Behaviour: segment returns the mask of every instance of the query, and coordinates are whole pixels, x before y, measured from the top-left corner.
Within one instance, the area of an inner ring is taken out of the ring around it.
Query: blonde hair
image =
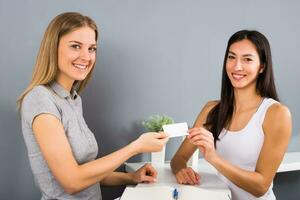
[[[36,85],[46,85],[55,79],[58,69],[58,45],[61,37],[79,28],[87,26],[95,31],[95,39],[97,42],[98,36],[98,30],[95,22],[91,18],[87,16],[83,16],[82,14],[74,12],[67,12],[59,15],[54,18],[49,24],[46,30],[43,38],[41,44],[37,57],[32,77],[30,82],[28,86],[18,99],[17,102],[18,107],[20,108],[23,99],[29,91],[30,92]],[[73,87],[78,93],[82,91],[85,87],[90,79],[94,66],[93,66],[91,71],[83,81],[74,81]]]

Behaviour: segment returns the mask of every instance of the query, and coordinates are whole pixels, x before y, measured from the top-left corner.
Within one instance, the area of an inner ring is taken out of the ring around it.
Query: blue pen
[[[175,188],[173,192],[173,198],[174,200],[178,200],[178,192],[176,188]]]

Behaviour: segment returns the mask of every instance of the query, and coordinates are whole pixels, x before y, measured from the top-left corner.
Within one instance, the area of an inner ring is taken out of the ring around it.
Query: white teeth
[[[232,73],[233,78],[238,79],[238,80],[242,79],[245,75],[233,74]]]
[[[81,69],[86,69],[87,67],[87,65],[74,64],[75,67]]]

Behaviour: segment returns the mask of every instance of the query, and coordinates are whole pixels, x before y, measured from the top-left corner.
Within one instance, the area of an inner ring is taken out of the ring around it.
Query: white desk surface
[[[300,170],[300,152],[287,152],[284,157],[282,162],[278,170],[277,169],[277,173],[281,172],[285,172],[292,171]]]
[[[198,164],[198,169],[201,174],[201,184],[196,187],[204,188],[208,188],[214,190],[221,190],[226,191],[227,196],[231,196],[230,191],[226,184],[219,179],[216,173],[217,173],[216,169],[203,159],[199,159]],[[175,177],[171,171],[169,162],[166,162],[164,167],[156,169],[158,173],[157,183],[151,184],[138,184],[137,187],[148,187],[162,185],[166,185],[176,187],[180,186],[176,181]],[[277,173],[284,172],[300,170],[300,152],[287,152],[285,155],[283,160],[277,172]],[[140,162],[136,163],[125,163],[125,169],[128,173],[136,170],[142,166],[146,162]]]
[[[286,152],[284,156],[282,161],[277,171],[277,173],[283,172],[294,171],[300,170],[300,152]],[[198,167],[200,172],[206,172],[213,173],[217,173],[216,169],[207,162],[202,158],[200,158],[198,162]],[[146,163],[147,162],[138,162],[136,163],[125,163],[125,170],[128,172],[135,170],[142,166],[142,165]],[[169,168],[170,166],[169,162],[167,161],[165,165],[165,167]]]
[[[287,152],[284,157],[282,162],[279,167],[279,168],[277,171],[277,173],[283,172],[294,171],[300,170],[300,152]],[[214,173],[216,174],[217,171],[207,162],[203,159],[199,159],[198,164],[198,168],[201,173],[203,172]],[[139,162],[137,163],[125,163],[126,168],[125,170],[129,172],[137,169],[147,162]],[[170,168],[168,160],[165,165],[165,167]]]
[[[208,189],[218,191],[223,190],[221,191],[225,193],[224,199],[230,199],[231,195],[231,193],[228,187],[227,186],[216,174],[217,171],[211,166],[207,163],[205,164],[201,163],[201,165],[199,165],[199,169],[201,172],[201,181],[200,179],[201,184],[197,186],[196,187]],[[153,184],[138,184],[137,187],[149,187],[167,185],[167,186],[178,187],[181,185],[176,182],[176,179],[171,170],[169,162],[166,162],[164,167],[162,168],[156,168],[158,174],[157,178],[157,182]],[[127,173],[128,172],[132,172],[136,170],[142,166],[146,162],[141,162],[137,163],[125,163]],[[199,162],[207,162],[203,159]]]

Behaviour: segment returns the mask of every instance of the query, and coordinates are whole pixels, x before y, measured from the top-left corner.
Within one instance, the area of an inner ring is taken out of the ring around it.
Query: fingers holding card
[[[170,138],[175,137],[179,137],[188,135],[188,126],[186,122],[182,123],[177,123],[165,125],[163,125],[163,131],[168,134]]]

